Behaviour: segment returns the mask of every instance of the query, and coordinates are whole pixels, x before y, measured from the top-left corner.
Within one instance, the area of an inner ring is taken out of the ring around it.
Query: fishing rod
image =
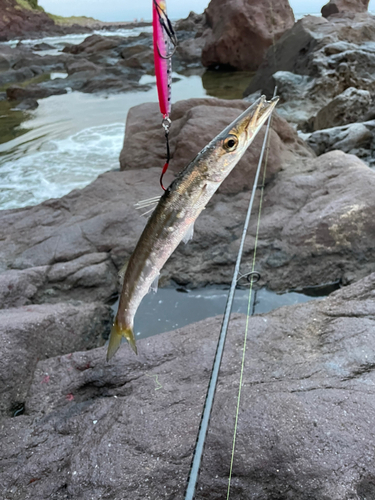
[[[163,177],[168,168],[170,159],[169,132],[171,124],[170,113],[171,107],[172,64],[171,59],[177,47],[177,38],[172,26],[172,24],[167,15],[165,0],[153,0],[153,36],[154,58],[155,71],[156,81],[160,111],[163,116],[162,122],[166,143],[166,148],[167,154],[160,178],[160,184],[163,190],[166,190],[163,184]]]
[[[210,419],[224,349],[233,303],[236,286],[239,280],[246,276],[249,279],[250,285],[259,280],[260,276],[254,269],[245,275],[240,275],[240,267],[247,233],[261,169],[271,122],[272,113],[267,122],[266,130],[261,151],[257,168],[242,234],[239,250],[237,256],[235,267],[225,308],[225,311],[218,342],[207,392],[192,461],[185,496],[185,500],[193,500],[199,475],[199,471]],[[274,88],[274,98],[276,95],[277,87]],[[228,489],[228,496],[230,484],[229,482]]]

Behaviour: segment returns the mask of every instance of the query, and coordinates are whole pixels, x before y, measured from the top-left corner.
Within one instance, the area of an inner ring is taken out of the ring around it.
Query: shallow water
[[[137,339],[144,338],[185,326],[206,318],[224,314],[228,291],[222,288],[210,288],[198,289],[186,292],[181,292],[175,289],[165,288],[159,290],[155,293],[149,293],[143,299],[135,317],[134,332]],[[294,292],[279,294],[263,288],[252,292],[250,310],[252,314],[266,313],[282,306],[308,302],[317,298]],[[247,314],[249,299],[249,289],[237,289],[235,295],[232,312]],[[112,307],[117,313],[118,302]]]
[[[86,186],[100,174],[107,171],[119,168],[119,156],[123,142],[127,112],[132,106],[146,102],[157,102],[156,87],[145,92],[133,92],[108,95],[86,94],[75,92],[39,100],[39,107],[32,111],[12,111],[12,104],[6,101],[0,101],[0,136],[2,140],[0,147],[0,209],[7,209],[34,205],[52,197],[60,197],[74,189]],[[173,94],[175,101],[188,97],[201,97],[205,95],[201,77],[197,75],[185,76],[175,74],[180,79],[174,83]],[[155,79],[146,75],[140,82],[145,83]]]
[[[98,175],[107,171],[119,168],[119,156],[123,143],[126,117],[130,107],[146,102],[158,102],[154,76],[144,74],[139,83],[153,85],[149,90],[108,95],[74,92],[38,100],[39,107],[32,111],[14,111],[15,104],[0,100],[0,209],[10,209],[34,205],[50,198],[63,196],[73,189],[83,188],[95,179]],[[210,96],[231,99],[240,98],[251,78],[251,73],[205,72],[202,77],[202,70],[193,70],[182,75],[173,72],[174,81],[172,92],[173,102],[188,98]],[[22,42],[32,44],[44,42],[54,45],[58,51],[67,43],[79,43],[88,35],[69,35],[62,37],[49,37],[38,40],[27,40]],[[37,77],[38,81],[67,77],[66,73],[52,73]],[[123,34],[131,30],[120,30],[116,32],[98,32],[103,35]],[[132,31],[132,36],[137,36],[142,29],[138,28]]]

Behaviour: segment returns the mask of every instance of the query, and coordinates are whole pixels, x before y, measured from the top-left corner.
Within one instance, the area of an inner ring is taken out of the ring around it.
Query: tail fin
[[[137,355],[137,349],[132,327],[125,328],[121,328],[118,323],[116,318],[111,331],[107,353],[107,362],[111,359],[120,347],[122,337],[125,337],[133,350]]]

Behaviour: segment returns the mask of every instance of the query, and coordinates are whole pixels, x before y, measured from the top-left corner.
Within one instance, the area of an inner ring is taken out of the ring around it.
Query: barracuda
[[[207,145],[188,166],[183,169],[167,189],[149,219],[126,268],[118,310],[110,336],[107,357],[109,361],[119,348],[122,336],[126,338],[133,350],[137,353],[133,329],[134,317],[141,301],[159,275],[165,263],[185,236],[191,232],[194,222],[218,188],[238,162],[276,106],[278,98],[267,101],[263,95]]]

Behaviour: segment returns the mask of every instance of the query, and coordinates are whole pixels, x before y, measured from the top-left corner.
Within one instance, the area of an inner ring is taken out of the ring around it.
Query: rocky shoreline
[[[262,285],[279,293],[333,282],[342,288],[320,301],[277,309],[269,314],[251,317],[231,498],[323,500],[363,500],[375,496],[373,395],[374,391],[375,275],[375,212],[374,127],[375,18],[366,11],[365,2],[331,0],[323,18],[307,16],[295,23],[288,1],[280,2],[275,13],[256,4],[253,11],[242,10],[250,41],[258,39],[263,54],[243,100],[188,99],[175,103],[172,110],[171,161],[167,181],[183,168],[205,144],[262,92],[271,95],[275,84],[282,99],[272,122],[257,259]],[[222,318],[213,318],[139,342],[139,358],[124,346],[110,363],[106,363],[104,343],[112,321],[111,304],[119,291],[118,271],[129,257],[147,220],[136,214],[133,203],[160,194],[157,182],[165,152],[157,104],[144,103],[129,110],[119,171],[106,172],[85,188],[31,207],[0,211],[0,338],[4,347],[0,371],[0,465],[0,496],[6,500],[48,499],[182,498]],[[139,83],[142,75],[153,73],[151,33],[127,39],[114,36],[90,35],[79,45],[68,45],[57,55],[39,55],[37,47],[0,45],[0,96],[27,110],[38,105],[37,99],[71,90],[83,92],[124,92],[147,88]],[[179,247],[162,271],[160,285],[192,287],[230,283],[256,165],[264,135],[264,129],[197,221],[192,242]],[[233,314],[196,498],[222,499],[227,484],[245,317]],[[221,0],[213,0],[205,15],[191,14],[176,25],[180,42],[174,66],[177,71],[203,71],[202,62],[210,66],[228,66],[227,42],[237,52],[236,11],[223,11]],[[253,258],[257,221],[251,221],[245,247],[244,265]],[[35,84],[34,78],[54,71],[67,72],[67,77]],[[230,61],[244,68],[252,50],[243,51]],[[262,30],[250,30],[252,15]],[[273,32],[266,29],[277,18]],[[257,194],[254,213],[260,204]]]

